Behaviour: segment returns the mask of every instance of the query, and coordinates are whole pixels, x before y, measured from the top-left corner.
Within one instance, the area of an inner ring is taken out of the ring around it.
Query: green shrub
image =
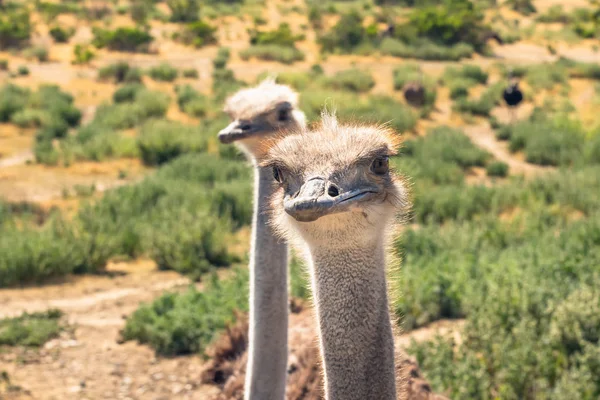
[[[93,30],[94,38],[92,42],[95,47],[102,48],[106,47],[111,50],[117,51],[136,52],[148,52],[150,43],[155,39],[149,33],[141,29],[135,28],[121,27],[114,30],[107,30],[99,28],[94,28]]]
[[[547,89],[552,89],[556,84],[567,85],[567,69],[559,63],[555,63],[551,64],[547,63],[543,64],[535,65],[528,67],[525,78],[527,82],[534,90]]]
[[[158,354],[171,356],[182,354],[203,353],[207,347],[227,325],[233,322],[236,312],[242,312],[248,310],[247,299],[248,272],[239,268],[231,279],[219,280],[215,275],[203,291],[199,291],[192,287],[185,293],[168,293],[155,300],[152,304],[144,305],[129,317],[122,333],[124,340],[134,340],[151,346]]]
[[[552,6],[544,13],[537,16],[536,19],[538,22],[549,23],[566,23],[570,22],[570,17],[564,10],[562,5],[558,4]]]
[[[193,22],[198,20],[200,8],[199,7],[199,2],[196,0],[168,0],[167,4],[171,11],[171,15],[170,20],[173,22]]]
[[[596,132],[592,138],[588,139],[585,145],[585,152],[586,150],[585,157],[587,164],[600,164],[600,135]]]
[[[179,212],[166,211],[166,215],[160,217],[161,224],[155,224],[156,233],[152,236],[150,256],[156,262],[159,269],[166,270],[174,270],[198,279],[216,266],[226,266],[230,264],[231,258],[227,250],[227,239],[229,228],[220,219],[207,215],[193,215],[187,211]],[[176,229],[183,223],[186,229]]]
[[[272,31],[259,31],[255,30],[250,32],[250,44],[255,45],[275,45],[285,47],[295,47],[296,42],[304,39],[303,35],[294,35],[288,23],[281,23],[277,29]]]
[[[277,45],[255,45],[239,52],[239,56],[244,60],[248,60],[251,58],[256,58],[267,61],[277,61],[286,64],[291,64],[295,62],[304,60],[305,56],[303,52],[294,47],[290,47]]]
[[[86,45],[76,44],[73,51],[74,57],[72,63],[76,65],[87,64],[95,57],[95,53]]]
[[[18,317],[14,318],[8,318],[0,320],[0,346],[19,346],[40,347],[49,340],[58,336],[60,332],[63,328],[60,323],[62,312],[56,309],[52,309],[45,312],[34,313],[30,314],[25,313]]]
[[[477,100],[472,100],[465,97],[458,97],[455,102],[453,108],[459,112],[468,113],[475,115],[488,116],[493,108],[500,103],[503,87],[503,83],[499,82],[486,89]]]
[[[498,140],[505,141],[511,140],[512,136],[512,133],[513,129],[511,125],[505,125],[501,127],[496,131],[496,135],[495,135]]]
[[[375,82],[371,74],[353,67],[352,69],[344,70],[337,73],[333,76],[327,79],[326,85],[334,89],[349,90],[355,92],[367,92],[375,86]]]
[[[148,73],[151,78],[158,81],[164,81],[171,82],[175,80],[179,74],[178,70],[167,63],[162,63],[158,65],[151,68]]]
[[[396,57],[421,59],[426,60],[439,60],[458,61],[464,58],[468,58],[474,53],[474,49],[470,44],[460,43],[450,46],[442,46],[428,40],[420,40],[414,44],[407,44],[399,40],[392,38],[386,38],[381,42],[380,49],[381,53]]]
[[[158,120],[156,121],[150,121],[142,127],[138,140],[138,144],[142,160],[147,165],[159,165],[167,162],[185,153],[196,152],[201,152],[207,149],[207,142],[206,137],[201,135],[196,128],[178,123],[167,121]]]
[[[217,53],[217,55],[213,61],[214,68],[217,69],[224,69],[230,57],[230,51],[228,48],[224,47],[220,47]]]
[[[97,109],[94,121],[99,124],[114,129],[125,129],[132,128],[151,118],[155,118],[164,117],[169,105],[170,99],[166,93],[147,90],[141,90],[136,93],[135,101],[133,103],[105,104],[100,105]]]
[[[188,24],[180,35],[183,42],[187,44],[192,45],[199,48],[200,47],[211,44],[215,44],[217,40],[215,33],[218,29],[214,27],[205,22],[201,21],[196,21]]]
[[[559,117],[553,120],[531,121],[526,121],[515,125],[513,129],[510,141],[510,147],[511,151],[524,150],[527,161],[533,163],[543,165],[571,165],[581,160],[584,148],[584,138],[581,125],[574,121]]]
[[[487,173],[488,176],[501,177],[506,177],[508,174],[509,168],[508,164],[507,164],[503,162],[493,162],[488,165],[486,169]]]
[[[14,114],[24,109],[29,101],[30,91],[27,89],[11,84],[7,84],[0,89],[0,122],[9,122]]]
[[[98,74],[98,79],[103,80],[113,79],[115,83],[119,83],[126,82],[126,83],[141,82],[142,71],[138,68],[132,67],[126,62],[119,62],[112,64],[108,65],[99,69]]]
[[[199,77],[198,71],[194,68],[190,68],[182,71],[182,73],[183,77],[187,78],[191,78],[196,79]]]
[[[408,64],[403,64],[398,67],[394,69],[393,73],[394,87],[395,90],[402,90],[406,83],[411,82],[418,82],[422,81],[422,72],[418,64],[410,63],[406,63]]]
[[[536,9],[531,0],[508,0],[506,3],[510,5],[512,9],[525,15],[528,15],[536,12]]]
[[[27,58],[32,59],[30,58],[36,59],[40,62],[44,62],[48,61],[48,49],[42,46],[35,46],[25,50],[25,54]]]
[[[4,48],[19,47],[28,42],[31,36],[32,28],[30,20],[29,12],[24,9],[23,10],[7,11],[3,11],[0,15],[0,48]]]
[[[8,60],[4,59],[0,59],[0,71],[8,71],[9,67],[9,63]]]
[[[74,34],[75,33],[73,29],[66,29],[59,26],[55,26],[51,28],[50,28],[49,32],[55,42],[60,43],[67,43],[69,40]]]
[[[118,88],[113,94],[113,101],[116,103],[133,102],[138,94],[141,90],[145,89],[144,85],[140,83],[128,83]]]
[[[370,38],[362,24],[363,20],[361,15],[355,10],[343,15],[336,25],[332,27],[330,31],[318,38],[324,52],[333,52],[337,50],[343,53],[348,53],[369,42]]]
[[[176,88],[177,100],[180,110],[190,115],[197,117],[202,117],[206,115],[210,107],[210,99],[207,97],[201,94],[190,86],[186,85],[184,86],[177,86]]]
[[[448,84],[458,79],[470,81],[472,82],[472,85],[481,84],[486,84],[488,79],[488,73],[482,70],[481,67],[474,65],[463,65],[460,67],[447,67],[444,72],[443,79],[445,84]]]
[[[29,75],[30,72],[28,67],[24,65],[20,65],[17,70],[17,74],[21,76],[25,76]]]

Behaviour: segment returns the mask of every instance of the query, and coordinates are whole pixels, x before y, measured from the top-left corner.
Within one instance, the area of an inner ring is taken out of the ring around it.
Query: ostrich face
[[[305,118],[303,113],[295,108],[297,103],[297,94],[286,86],[277,84],[269,80],[254,88],[241,90],[230,98],[226,104],[225,110],[229,115],[232,121],[228,126],[220,131],[218,135],[219,140],[224,144],[237,143],[245,150],[255,156],[259,155],[262,141],[280,132],[288,132],[297,130],[305,126]]]
[[[273,169],[274,182],[280,187],[272,199],[273,223],[289,240],[297,233],[308,243],[327,241],[329,245],[336,242],[342,245],[356,242],[356,237],[373,238],[384,230],[392,216],[407,206],[407,191],[401,178],[389,169],[389,157],[395,153],[398,143],[398,136],[384,127],[338,126],[334,116],[325,116],[322,128],[312,132],[303,132],[284,138],[272,147],[262,165]]]

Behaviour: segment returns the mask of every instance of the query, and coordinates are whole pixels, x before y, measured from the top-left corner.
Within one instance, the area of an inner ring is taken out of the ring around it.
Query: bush
[[[503,87],[503,83],[499,82],[486,89],[486,91],[482,93],[479,99],[475,100],[471,100],[465,97],[459,97],[457,98],[453,108],[459,112],[468,113],[475,115],[488,116],[493,108],[494,107],[499,104],[501,98]]]
[[[385,38],[382,42],[380,46],[381,53],[396,57],[421,59],[426,60],[437,60],[458,61],[464,58],[471,57],[474,51],[473,47],[468,44],[462,43],[450,46],[442,46],[434,43],[428,40],[421,40],[416,44],[409,45],[396,39],[390,38]]]
[[[189,68],[191,69],[187,69],[183,70],[182,74],[184,78],[190,78],[197,79],[199,76],[198,71],[194,68]]]
[[[211,100],[188,85],[176,87],[177,100],[180,110],[195,117],[203,117],[209,112]]]
[[[90,62],[95,56],[95,53],[87,45],[83,45],[77,44],[74,48],[74,58],[72,63],[77,65],[86,64]]]
[[[375,82],[371,74],[355,68],[341,71],[326,80],[326,85],[334,89],[349,90],[355,92],[367,92],[375,86]]]
[[[460,67],[448,67],[445,69],[443,78],[446,85],[456,80],[464,80],[472,82],[472,86],[478,84],[486,84],[488,79],[488,73],[482,70],[481,67],[474,65],[463,65]]]
[[[348,53],[352,52],[359,47],[368,43],[371,38],[368,36],[367,31],[363,26],[362,16],[355,10],[349,13],[342,15],[337,24],[327,33],[318,38],[324,52],[333,52],[337,50],[343,53]]]
[[[116,103],[133,102],[138,94],[141,90],[145,89],[144,85],[140,83],[128,83],[118,88],[113,94],[113,101]]]
[[[199,4],[198,0],[168,0],[167,4],[171,11],[171,15],[170,20],[173,22],[193,22],[198,20],[199,14]]]
[[[20,47],[29,41],[32,30],[30,19],[29,12],[24,9],[23,10],[7,11],[3,11],[0,15],[0,48]]]
[[[295,47],[296,42],[304,39],[303,35],[294,35],[288,23],[281,23],[277,29],[272,31],[250,31],[250,44],[255,45],[275,45],[285,47]]]
[[[120,83],[124,82],[128,83],[141,82],[142,71],[138,68],[132,67],[126,62],[118,62],[107,66],[100,68],[98,72],[98,78],[102,80],[113,79],[115,83]]]
[[[543,64],[535,65],[528,67],[527,72],[525,77],[527,82],[534,90],[547,89],[552,89],[556,84],[567,85],[567,69],[559,63],[549,64],[550,63]]]
[[[596,132],[593,137],[589,139],[585,145],[586,152],[585,157],[587,164],[600,164],[600,135]]]
[[[487,175],[489,176],[500,177],[506,177],[508,174],[509,168],[508,164],[507,164],[503,162],[491,162],[487,167]]]
[[[146,121],[147,119],[164,117],[168,108],[171,99],[165,93],[161,92],[146,90],[139,90],[136,94],[134,103],[106,104],[100,105],[97,110],[95,115],[94,122],[106,127],[113,129],[127,129],[132,128]]]
[[[510,145],[511,151],[524,150],[528,162],[543,165],[571,165],[581,160],[584,147],[584,138],[581,125],[577,123],[564,118],[559,117],[553,120],[531,121],[522,122],[514,126],[511,138]]]
[[[199,48],[200,47],[211,44],[215,44],[217,40],[215,33],[217,30],[216,28],[202,21],[197,21],[188,24],[181,34],[181,38],[183,42],[187,44],[192,45]]]
[[[239,54],[243,60],[248,60],[251,58],[256,58],[267,61],[277,61],[286,64],[291,64],[295,62],[304,60],[304,53],[295,48],[276,45],[255,45],[243,50]]]
[[[531,0],[508,0],[506,3],[510,5],[512,9],[525,15],[527,15],[532,14],[536,12],[536,9]]]
[[[49,32],[55,42],[60,43],[67,43],[69,40],[74,34],[75,33],[73,29],[65,29],[61,27],[57,26],[53,26],[55,27],[50,28]]]
[[[213,65],[215,69],[224,69],[230,57],[230,51],[228,48],[222,47],[218,49],[217,55],[213,61]]]
[[[193,215],[186,211],[181,212],[168,212],[165,216],[160,218],[161,224],[155,224],[156,232],[152,237],[150,257],[156,262],[159,269],[164,270],[174,270],[197,279],[216,266],[226,266],[230,264],[231,258],[227,250],[227,236],[229,229],[223,221],[208,215]],[[176,228],[184,224],[185,230]]]
[[[30,314],[25,313],[18,317],[14,318],[8,318],[0,320],[0,346],[17,346],[40,347],[52,338],[57,337],[63,328],[60,323],[62,312],[56,309],[52,309],[45,312],[34,313]]]
[[[7,84],[0,89],[0,122],[9,122],[14,114],[24,109],[29,101],[30,91],[27,89],[11,84]]]
[[[138,140],[138,144],[143,162],[147,165],[159,165],[167,162],[185,153],[194,152],[201,152],[207,150],[207,142],[206,137],[200,135],[196,128],[173,122],[167,121],[150,121],[142,127]]]
[[[394,87],[395,90],[402,90],[406,83],[411,82],[418,82],[422,81],[422,72],[420,68],[417,64],[412,63],[408,63],[400,66],[394,69],[393,73]]]
[[[20,65],[17,70],[17,74],[21,76],[25,76],[29,75],[30,72],[28,67],[24,65]]]
[[[48,49],[44,47],[40,46],[36,46],[28,49],[25,52],[27,58],[32,58],[36,59],[40,62],[44,62],[48,61]]]
[[[144,305],[129,317],[122,333],[124,340],[135,340],[141,343],[148,344],[159,354],[168,356],[197,353],[202,354],[207,347],[227,325],[233,322],[236,312],[242,312],[248,310],[247,299],[248,274],[246,270],[238,269],[232,278],[221,281],[215,276],[203,291],[199,291],[192,287],[185,293],[168,293],[155,300],[152,304]]]
[[[9,67],[9,65],[8,60],[4,59],[0,59],[0,71],[8,71]]]
[[[147,32],[136,28],[121,27],[114,30],[107,30],[99,28],[94,28],[93,30],[94,38],[92,42],[96,47],[101,48],[105,47],[111,50],[117,51],[136,52],[148,52],[150,43],[155,39]]]
[[[552,6],[544,13],[537,16],[536,19],[538,22],[547,23],[566,23],[570,22],[570,18],[568,14],[564,10],[562,5],[558,4]]]
[[[172,82],[177,78],[178,74],[178,70],[167,63],[161,63],[160,65],[150,68],[149,72],[149,76],[153,79],[159,81],[163,81]]]

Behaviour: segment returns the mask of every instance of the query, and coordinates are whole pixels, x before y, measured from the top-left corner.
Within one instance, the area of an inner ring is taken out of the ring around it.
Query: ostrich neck
[[[287,364],[288,305],[287,276],[287,244],[275,236],[268,221],[268,200],[273,193],[272,172],[255,166],[254,211],[252,229],[252,245],[250,257],[250,312],[249,345],[245,397],[247,399],[283,400],[285,395]]]
[[[394,357],[394,345],[388,305],[385,271],[385,253],[383,244],[374,244],[367,248],[357,246],[333,250],[323,247],[310,249],[313,292],[317,311],[321,351],[324,362],[326,389],[326,399],[331,400],[375,399],[382,400],[396,400]]]

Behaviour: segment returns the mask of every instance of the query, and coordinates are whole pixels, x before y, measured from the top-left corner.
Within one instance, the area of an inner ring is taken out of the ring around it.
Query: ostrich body
[[[403,88],[403,93],[404,97],[408,104],[414,107],[422,107],[425,102],[425,88],[422,83],[414,81],[405,84]]]
[[[225,110],[232,120],[231,124],[219,132],[219,140],[223,143],[236,143],[248,156],[255,168],[254,205],[250,259],[249,345],[245,389],[245,399],[253,399],[282,400],[285,395],[285,389],[287,366],[288,305],[287,268],[288,252],[286,243],[274,235],[272,228],[268,225],[266,212],[268,198],[273,194],[272,172],[257,165],[256,159],[262,156],[261,144],[277,133],[281,134],[304,127],[305,123],[304,113],[296,109],[298,95],[287,86],[277,84],[272,80],[266,80],[256,87],[239,91],[227,100]]]
[[[389,171],[388,157],[396,152],[399,138],[387,127],[338,126],[335,116],[325,114],[321,127],[315,131],[305,131],[284,138],[272,147],[262,165],[272,168],[280,187],[272,199],[273,224],[284,237],[303,249],[308,262],[316,310],[321,354],[324,366],[326,400],[391,400],[397,398],[394,358],[394,343],[388,303],[385,265],[387,236],[397,213],[408,206],[407,192],[403,181]]]
[[[518,81],[512,81],[508,86],[503,92],[503,98],[506,103],[509,107],[512,123],[516,118],[516,107],[522,102],[523,98],[523,94],[518,85]]]

